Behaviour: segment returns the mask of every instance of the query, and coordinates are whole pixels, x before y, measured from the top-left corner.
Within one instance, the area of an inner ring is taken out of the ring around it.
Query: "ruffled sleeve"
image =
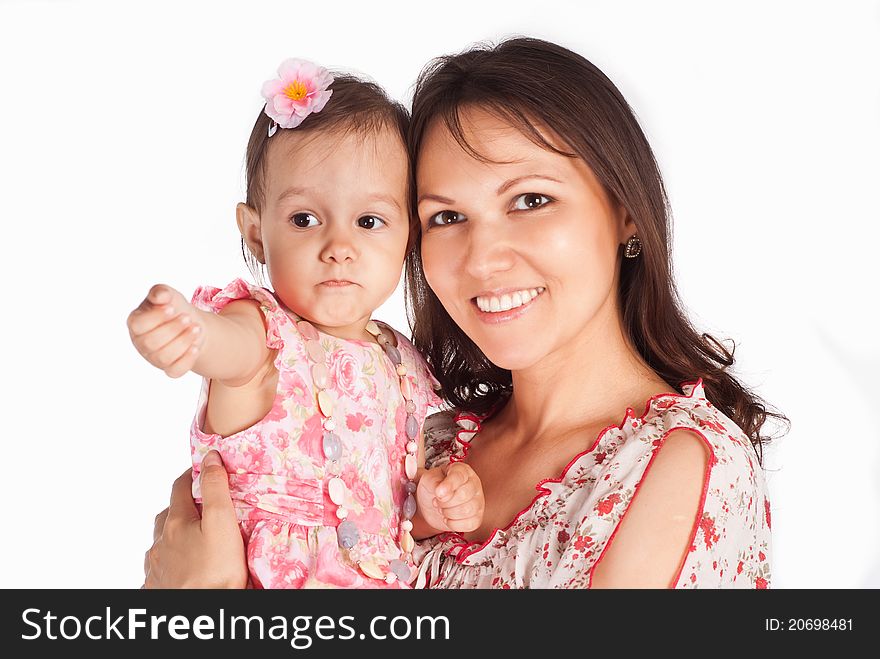
[[[438,408],[443,405],[443,399],[439,397],[437,393],[441,386],[432,373],[429,366],[422,356],[414,347],[412,347],[415,385],[416,403],[419,409],[426,418],[431,408]]]
[[[258,302],[266,320],[266,327],[267,331],[266,344],[270,349],[280,350],[283,346],[281,327],[290,320],[272,294],[267,290],[250,284],[241,279],[237,279],[222,289],[209,286],[201,286],[194,293],[191,302],[194,306],[204,311],[218,313],[228,304],[233,301],[243,299],[251,299]]]
[[[426,419],[424,427],[424,432],[426,459],[426,467],[435,467],[452,462],[462,461],[466,456],[470,440],[476,433],[479,427],[479,417],[471,414],[458,412],[454,410],[447,410],[433,414]]]

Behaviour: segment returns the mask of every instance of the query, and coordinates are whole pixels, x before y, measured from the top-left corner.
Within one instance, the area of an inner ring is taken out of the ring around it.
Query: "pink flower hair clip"
[[[295,128],[310,114],[320,112],[326,104],[332,93],[328,88],[334,79],[327,69],[307,60],[293,58],[283,61],[278,68],[278,79],[267,80],[263,85],[261,92],[266,101],[265,112],[273,121],[268,130],[268,137],[274,135],[278,128]]]

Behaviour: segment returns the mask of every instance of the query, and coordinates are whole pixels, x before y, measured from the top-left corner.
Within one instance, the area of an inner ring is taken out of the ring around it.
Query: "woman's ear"
[[[259,212],[255,209],[243,203],[238,203],[236,207],[236,214],[237,224],[245,243],[253,255],[259,263],[265,264],[265,258],[261,230],[261,220]]]
[[[626,244],[630,237],[637,234],[637,227],[629,214],[621,204],[616,204],[615,215],[617,221],[619,236],[619,240],[620,244]]]

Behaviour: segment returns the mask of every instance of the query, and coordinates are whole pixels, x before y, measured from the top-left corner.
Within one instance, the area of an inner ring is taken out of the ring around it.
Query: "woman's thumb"
[[[218,510],[222,511],[231,508],[231,499],[228,481],[228,476],[219,454],[215,451],[210,451],[203,459],[201,463],[200,480],[200,487],[202,499],[203,520],[208,515],[210,510]]]
[[[202,467],[215,466],[223,466],[222,460],[218,452],[213,450],[208,452],[201,462]]]

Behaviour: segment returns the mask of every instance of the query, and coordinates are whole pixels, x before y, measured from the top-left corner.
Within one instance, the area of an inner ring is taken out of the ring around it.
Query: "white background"
[[[411,85],[424,62],[483,40],[523,33],[549,39],[580,52],[606,72],[633,106],[656,152],[668,185],[675,215],[675,262],[680,291],[700,327],[737,340],[738,373],[793,420],[792,432],[767,455],[774,537],[774,587],[880,587],[880,442],[877,328],[880,155],[880,7],[877,2],[473,2],[164,2],[0,2],[0,199],[2,203],[2,419],[4,519],[0,549],[0,587],[132,587],[141,584],[143,552],[150,546],[153,516],[166,505],[172,481],[189,464],[188,430],[200,382],[194,374],[172,381],[140,359],[129,342],[124,320],[153,282],[169,282],[188,294],[200,283],[222,284],[248,273],[240,257],[233,205],[243,198],[243,162],[247,136],[261,106],[260,87],[285,57],[298,56],[369,74],[407,103]],[[407,329],[400,292],[376,315]]]

